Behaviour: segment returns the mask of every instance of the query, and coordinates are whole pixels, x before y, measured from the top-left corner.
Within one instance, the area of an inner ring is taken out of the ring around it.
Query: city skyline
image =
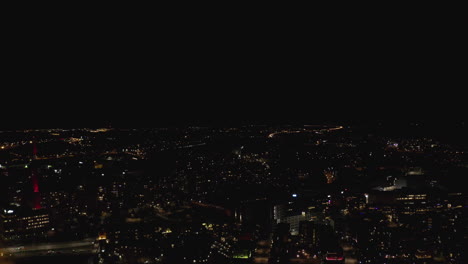
[[[462,231],[467,221],[463,216],[467,201],[462,176],[467,174],[467,146],[460,139],[467,136],[450,129],[450,137],[440,137],[424,123],[413,123],[406,126],[393,124],[357,125],[254,125],[219,127],[113,128],[33,129],[5,131],[0,132],[0,194],[0,260],[20,263],[59,262],[126,264],[147,263],[210,263],[216,264],[249,263],[362,263],[463,263],[462,246],[466,240]]]
[[[231,16],[223,12],[213,12],[208,16],[179,7],[175,10],[158,9],[150,16],[139,12],[134,20],[127,12],[97,11],[91,17],[83,11],[77,18],[67,11],[58,18],[37,12],[43,16],[32,22],[19,16],[7,20],[2,35],[2,88],[0,97],[0,264],[68,263],[73,264],[291,264],[466,264],[468,196],[464,179],[468,176],[468,133],[465,96],[467,51],[466,18],[455,14],[446,17],[420,9],[388,16],[375,11],[364,16],[345,10],[354,17],[346,18],[317,9],[306,15],[291,12],[291,19],[281,13],[253,10]],[[185,10],[198,16],[195,20],[185,16]]]

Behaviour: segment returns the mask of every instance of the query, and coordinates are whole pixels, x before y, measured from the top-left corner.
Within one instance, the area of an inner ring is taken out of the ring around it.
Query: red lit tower
[[[39,186],[37,168],[36,164],[33,164],[33,165],[31,169],[31,177],[33,188],[33,208],[36,209],[41,209],[41,198],[39,190]],[[37,160],[37,147],[35,139],[33,142],[33,160]]]

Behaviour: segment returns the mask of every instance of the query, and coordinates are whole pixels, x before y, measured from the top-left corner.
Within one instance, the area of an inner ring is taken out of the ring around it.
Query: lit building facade
[[[0,213],[0,232],[2,239],[7,241],[22,240],[27,240],[31,238],[38,238],[46,236],[47,232],[50,228],[50,221],[48,212],[44,209],[32,210],[18,207],[16,208],[11,208],[3,209]]]

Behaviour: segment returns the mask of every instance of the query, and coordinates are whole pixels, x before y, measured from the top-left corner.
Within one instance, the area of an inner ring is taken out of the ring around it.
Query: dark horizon
[[[58,121],[48,120],[44,122],[37,122],[31,121],[22,123],[2,123],[0,126],[0,131],[30,129],[69,129],[92,128],[114,128],[119,129],[162,128],[211,127],[233,127],[256,126],[296,126],[319,125],[334,125],[355,126],[378,127],[390,127],[392,126],[401,128],[414,127],[423,127],[436,130],[459,128],[466,129],[466,120],[461,119],[455,120],[427,120],[421,119],[417,120],[413,119],[407,120],[391,120],[387,119],[373,120],[369,119],[365,120],[335,119],[289,119],[273,120],[269,119],[245,120],[223,120],[219,121],[199,120],[177,120],[153,122],[129,120],[121,119],[122,120],[86,121],[79,121],[73,122],[73,120],[63,121]]]

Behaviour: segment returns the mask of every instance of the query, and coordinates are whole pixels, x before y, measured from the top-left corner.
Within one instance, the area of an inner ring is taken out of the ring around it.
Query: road
[[[45,243],[29,245],[19,246],[0,248],[0,257],[4,256],[19,257],[28,257],[48,255],[67,254],[77,255],[86,254],[92,254],[97,253],[97,248],[94,243],[95,239],[85,239],[85,240],[65,242],[51,243]]]

